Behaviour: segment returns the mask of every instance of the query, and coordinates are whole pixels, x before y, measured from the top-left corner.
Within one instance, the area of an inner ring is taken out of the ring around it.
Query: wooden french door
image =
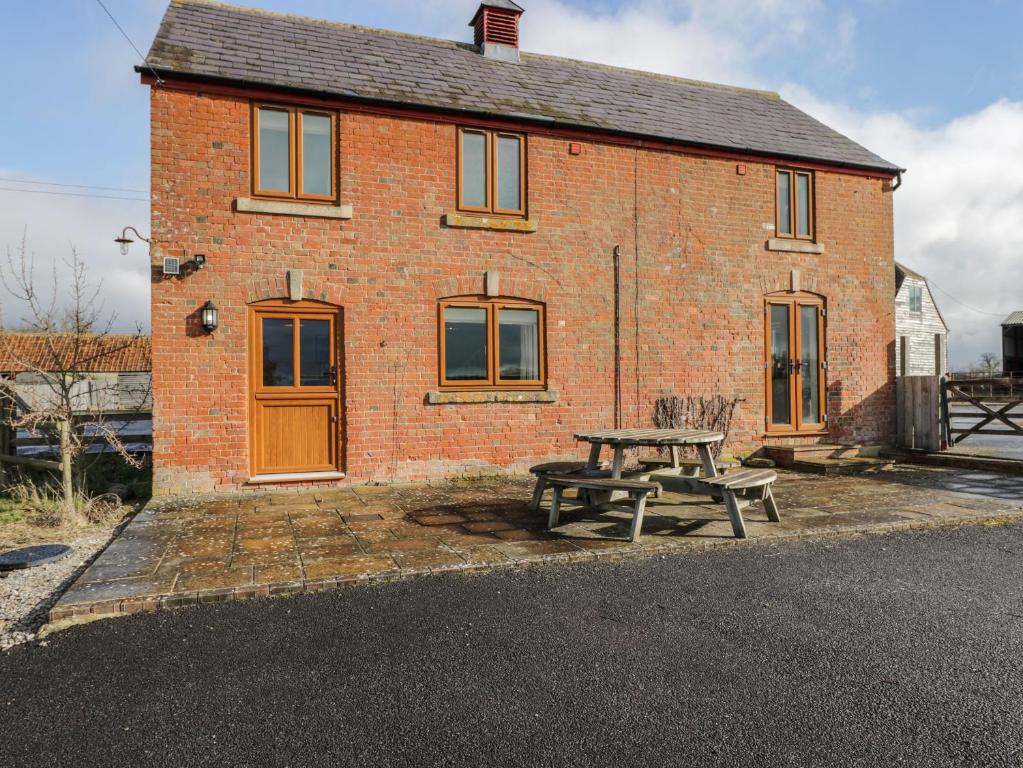
[[[252,472],[255,476],[333,471],[339,470],[340,418],[340,398],[339,349],[340,319],[337,309],[312,302],[282,302],[263,302],[252,307],[250,328],[251,394],[250,408],[252,448],[251,455]]]
[[[766,427],[768,432],[819,432],[826,429],[826,398],[825,309],[821,298],[798,295],[767,299],[765,315],[765,329]]]

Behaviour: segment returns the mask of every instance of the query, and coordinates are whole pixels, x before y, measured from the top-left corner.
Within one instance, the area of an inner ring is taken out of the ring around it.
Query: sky
[[[1000,352],[999,323],[1010,311],[1023,308],[1023,49],[1017,38],[1023,26],[1023,3],[1015,0],[569,0],[522,0],[522,49],[725,83],[769,89],[909,171],[895,197],[896,259],[927,276],[950,329],[950,362],[961,368],[986,351]],[[148,261],[139,243],[124,257],[111,240],[128,224],[148,235],[148,91],[132,68],[140,59],[96,0],[0,1],[0,47],[10,65],[0,68],[0,87],[7,108],[0,124],[0,252],[18,249],[23,235],[43,277],[75,248],[88,266],[119,329],[148,328]],[[472,39],[467,24],[479,0],[247,0],[251,6],[465,41]],[[142,52],[147,51],[167,0],[102,0]],[[3,320],[16,323],[20,308],[5,301]]]

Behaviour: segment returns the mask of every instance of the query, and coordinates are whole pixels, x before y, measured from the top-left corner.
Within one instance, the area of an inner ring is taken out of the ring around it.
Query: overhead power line
[[[134,50],[138,56],[143,65],[148,68],[153,75],[158,85],[163,85],[164,81],[160,77],[152,66],[146,63],[146,58],[119,23],[107,7],[102,0],[95,0],[110,19],[121,34]]]
[[[14,192],[26,194],[39,194],[63,196],[73,196],[86,198],[119,200],[145,202],[149,202],[148,198],[106,195],[101,195],[51,190],[20,189],[10,187],[0,187],[0,192]]]
[[[945,290],[928,278],[927,283],[936,288],[943,294],[953,301],[967,309],[982,314],[994,317],[1004,317],[1006,313],[995,313],[979,309],[963,302]]]
[[[0,177],[0,182],[60,187],[69,188],[88,189],[123,192],[146,194],[149,190],[140,189],[112,187],[93,185],[75,184],[13,178],[4,177]]]

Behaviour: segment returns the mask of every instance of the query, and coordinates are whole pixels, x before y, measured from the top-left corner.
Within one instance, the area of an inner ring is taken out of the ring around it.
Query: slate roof
[[[1016,326],[1023,325],[1023,310],[1012,312],[1001,325],[1007,327],[1010,326]]]
[[[143,66],[164,75],[172,74],[378,102],[538,121],[548,125],[574,126],[729,150],[878,170],[894,174],[899,168],[782,100],[777,94],[713,84],[524,52],[519,64],[482,57],[474,45],[257,10],[203,0],[172,0]]]
[[[53,372],[58,360],[65,369],[71,366],[88,373],[145,372],[151,371],[151,346],[149,336],[119,335],[81,337],[76,351],[74,335],[54,336],[52,348],[44,335],[26,332],[0,333],[0,373],[5,374],[27,372]]]

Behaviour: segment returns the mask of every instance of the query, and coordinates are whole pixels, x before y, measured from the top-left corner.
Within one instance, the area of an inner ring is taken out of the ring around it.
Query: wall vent
[[[163,258],[163,275],[180,275],[180,259],[177,257],[172,257],[168,256]]]

